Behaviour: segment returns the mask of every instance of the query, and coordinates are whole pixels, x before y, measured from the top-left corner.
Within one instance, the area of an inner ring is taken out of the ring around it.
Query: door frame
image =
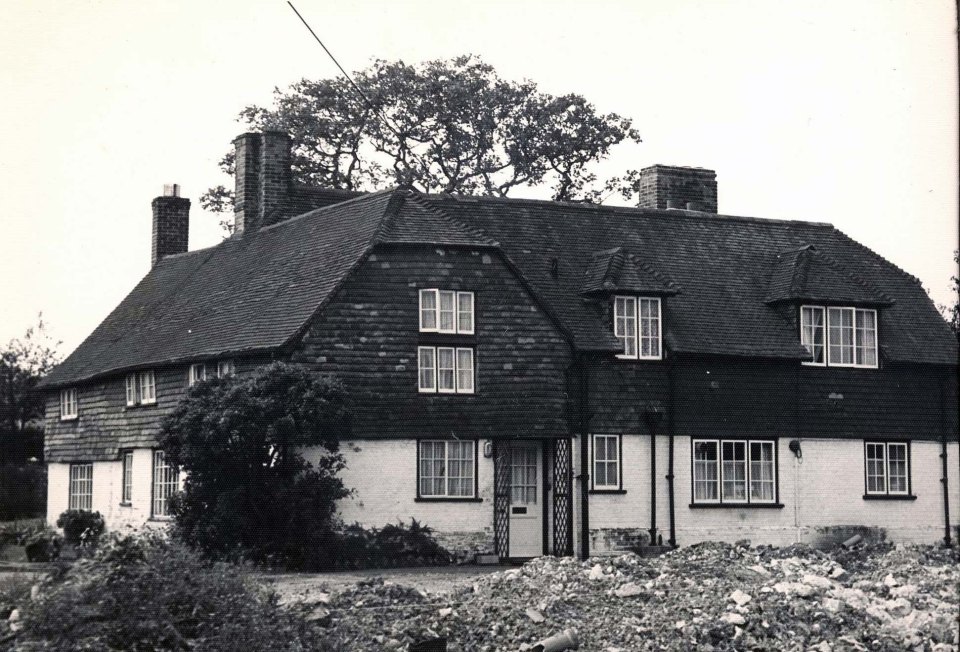
[[[495,551],[502,563],[524,563],[535,557],[524,557],[510,556],[510,502],[511,492],[509,468],[512,443],[534,443],[540,447],[540,471],[539,476],[541,500],[541,542],[539,556],[549,554],[550,521],[548,507],[548,496],[549,456],[548,445],[553,439],[505,439],[493,439],[494,455],[494,497],[493,504]]]

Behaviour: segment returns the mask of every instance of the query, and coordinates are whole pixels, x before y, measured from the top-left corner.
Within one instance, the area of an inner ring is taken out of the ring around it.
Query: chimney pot
[[[676,199],[667,199],[666,202],[666,210],[678,210],[683,209],[683,205],[681,201]]]
[[[163,189],[163,197],[180,197],[180,184],[164,184]]]

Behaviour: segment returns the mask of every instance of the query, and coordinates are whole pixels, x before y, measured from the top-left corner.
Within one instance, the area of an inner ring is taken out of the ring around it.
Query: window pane
[[[123,455],[122,468],[122,502],[128,503],[131,501],[132,493],[132,472],[133,452],[128,452]]]
[[[436,389],[435,358],[435,350],[431,347],[419,347],[418,352],[419,384],[419,389],[425,391],[433,391]]]
[[[420,290],[419,294],[420,316],[420,330],[436,330],[437,326],[437,290]]]
[[[473,355],[473,349],[467,348],[457,349],[457,391],[462,392],[473,392],[474,386]]]
[[[750,442],[750,466],[751,500],[761,501],[773,501],[775,497],[775,468],[773,442]]]
[[[231,376],[235,373],[235,363],[231,360],[227,360],[218,362],[217,369],[217,373],[218,377],[222,378],[226,377]]]
[[[68,505],[69,509],[78,510],[86,510],[88,511],[92,509],[92,464],[74,464],[70,466],[69,495]]]
[[[828,308],[829,349],[829,364],[836,364],[849,365],[854,363],[854,334],[853,309],[845,308]]]
[[[443,332],[455,332],[455,293],[451,291],[439,291],[439,330]]]
[[[888,477],[889,491],[892,493],[898,493],[905,494],[908,490],[907,449],[905,444],[892,443],[887,445],[888,459]]]
[[[631,357],[637,357],[636,310],[636,300],[631,297],[616,297],[614,307],[614,324],[615,336],[623,343],[623,355]]]
[[[469,292],[461,292],[457,294],[458,308],[458,331],[462,333],[472,333],[474,329],[474,320],[473,293]]]
[[[885,470],[885,444],[873,443],[866,444],[866,455],[867,489],[868,493],[883,493],[886,491]]]
[[[537,504],[537,452],[535,448],[527,446],[514,446],[511,452],[511,503],[516,504]]]
[[[708,442],[700,441],[694,443],[694,500],[709,501],[719,500],[718,482],[719,478],[717,442]]]
[[[877,362],[876,316],[875,311],[869,310],[856,310],[856,364],[861,365],[875,366]]]
[[[440,347],[437,351],[437,389],[441,392],[454,392],[456,388],[455,383],[455,369],[454,348]]]
[[[825,336],[824,309],[820,307],[803,307],[801,313],[801,342],[811,354],[811,362],[820,364],[824,363],[825,347],[824,348]]]
[[[154,451],[153,478],[153,504],[152,515],[157,516],[170,516],[169,499],[178,489],[179,474],[177,470],[166,463],[164,451]]]
[[[660,331],[659,322],[660,306],[659,299],[639,299],[640,339],[640,357],[660,357]]]
[[[739,501],[746,500],[746,442],[728,442],[724,441],[722,445],[722,494],[723,500]]]
[[[449,488],[448,495],[458,497],[471,497],[474,492],[474,442],[470,441],[447,443]]]
[[[132,374],[126,377],[126,402],[128,406],[135,405],[137,401],[136,375]]]

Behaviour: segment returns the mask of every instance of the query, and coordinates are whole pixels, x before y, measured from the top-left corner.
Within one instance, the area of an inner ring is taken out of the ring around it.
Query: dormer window
[[[432,289],[424,289],[419,291],[419,332],[433,332],[449,334],[474,334],[474,296],[472,292],[461,292]]]
[[[662,339],[661,302],[660,298],[617,296],[614,300],[614,333],[623,346],[623,352],[616,357],[624,359],[639,359],[658,360],[662,359]]]
[[[808,365],[871,368],[877,368],[878,364],[877,311],[873,309],[863,309],[850,307],[801,306],[801,342],[810,354],[810,360],[803,362]]]

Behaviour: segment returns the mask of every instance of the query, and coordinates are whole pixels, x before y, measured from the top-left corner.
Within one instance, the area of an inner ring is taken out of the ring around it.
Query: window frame
[[[218,378],[223,378],[235,375],[236,371],[236,367],[235,360],[231,359],[225,359],[223,360],[218,360],[216,364],[216,374]]]
[[[864,439],[864,491],[863,500],[913,500],[917,498],[912,489],[912,474],[911,441],[902,439],[888,440]],[[904,452],[906,491],[890,491],[890,456],[889,452],[891,446],[902,447]],[[883,469],[884,491],[870,490],[869,483],[868,465],[869,461],[868,454],[871,446],[882,446],[884,452]]]
[[[779,442],[778,438],[762,437],[747,437],[691,437],[690,462],[690,508],[711,507],[736,508],[782,508],[779,491]],[[740,500],[724,498],[724,462],[723,447],[725,443],[743,444],[745,448],[745,499]],[[717,499],[696,498],[696,447],[697,443],[711,443],[716,445],[716,467],[717,471],[716,486]],[[753,444],[769,444],[773,452],[772,460],[773,466],[773,498],[768,500],[754,498],[752,494],[753,484],[753,477],[751,448]]]
[[[819,310],[823,317],[822,323],[824,356],[823,363],[805,360],[800,363],[805,366],[849,368],[872,369],[879,368],[880,351],[879,314],[877,309],[845,305],[825,305],[802,304],[800,308],[799,321],[801,344],[804,345],[805,334],[803,320],[804,310]],[[834,362],[831,352],[831,325],[830,312],[839,310],[851,312],[851,363]],[[873,364],[857,364],[856,359],[858,349],[868,350],[858,341],[860,330],[857,325],[857,318],[862,313],[871,313],[873,320]]]
[[[77,462],[69,464],[68,477],[68,509],[72,510],[87,511],[92,511],[93,507],[93,462]],[[85,477],[75,477],[75,471],[78,472],[82,469],[86,471]],[[80,493],[76,491],[78,487],[88,489],[89,493]],[[81,502],[89,505],[85,507],[81,505]]]
[[[128,506],[132,504],[133,472],[133,464],[134,452],[131,450],[121,451],[121,496],[120,505],[124,506]]]
[[[634,355],[623,352],[616,354],[617,359],[653,361],[663,360],[664,355],[663,340],[663,302],[661,297],[633,295],[614,295],[613,300],[613,314],[614,336],[624,342],[624,352],[626,348],[626,342],[632,340],[634,344]],[[657,355],[643,355],[642,352],[644,339],[653,341],[653,336],[644,336],[641,322],[645,320],[653,321],[651,317],[644,318],[642,314],[642,307],[645,303],[658,306],[656,319],[657,329],[656,341],[657,345]],[[620,300],[626,305],[632,303],[633,307],[632,314],[626,314],[622,316],[625,328],[628,320],[633,322],[632,337],[625,333],[618,334],[619,321],[617,310]]]
[[[416,491],[415,502],[483,502],[479,495],[478,479],[479,471],[479,439],[447,439],[425,438],[416,440],[416,457],[415,461],[416,471],[415,485]],[[450,496],[449,491],[449,483],[450,479],[449,470],[449,444],[454,443],[472,443],[471,447],[473,458],[472,481],[471,496]],[[444,444],[444,494],[423,494],[421,490],[421,465],[423,446],[427,443],[433,444],[440,443]]]
[[[443,290],[436,288],[425,288],[418,291],[418,330],[422,333],[438,333],[448,335],[458,334],[463,335],[475,335],[476,323],[475,293],[471,291]],[[441,328],[441,313],[452,313],[452,328]],[[441,310],[441,295],[452,296],[452,310]],[[470,329],[460,328],[461,316],[469,313]],[[470,311],[461,311],[461,298],[469,297]],[[433,326],[424,326],[424,315],[433,313]],[[433,307],[424,307],[424,296],[433,296]]]
[[[125,376],[125,401],[126,407],[133,407],[153,405],[157,404],[156,383],[156,376],[154,369],[135,372],[131,372]],[[148,398],[144,399],[144,392],[145,388],[150,388],[151,394]]]
[[[60,414],[59,421],[70,421],[78,419],[79,411],[79,401],[78,392],[76,387],[61,389],[60,396]]]
[[[623,434],[596,433],[591,435],[590,459],[591,479],[591,493],[626,493],[623,489]],[[599,438],[608,439],[612,439],[616,441],[615,449],[617,456],[615,460],[605,459],[602,463],[616,462],[616,483],[597,484],[597,464],[601,461],[597,459],[597,441]]]
[[[151,466],[151,493],[150,518],[154,520],[168,520],[173,517],[169,512],[169,498],[180,489],[180,472],[166,462],[164,450],[152,449]],[[162,469],[168,473],[168,478],[158,480],[157,474],[158,468],[158,458],[162,459]],[[162,490],[171,486],[174,488],[158,498],[158,489]],[[158,513],[158,502],[160,506],[160,513]]]
[[[205,381],[207,377],[207,363],[201,362],[199,363],[193,363],[188,366],[188,387],[192,387],[199,382]]]
[[[418,393],[427,394],[442,394],[451,395],[455,394],[470,395],[476,393],[476,358],[475,347],[437,346],[422,346],[417,346],[417,381]],[[452,371],[453,381],[453,388],[440,386],[440,350],[452,352],[452,359],[453,367],[443,367],[443,371]],[[460,376],[460,367],[461,353],[470,353],[470,357],[472,382],[469,387],[462,386]],[[426,351],[432,351],[433,367],[423,367],[422,362],[422,354]],[[424,378],[422,372],[429,369],[432,385],[426,386],[422,382]]]

